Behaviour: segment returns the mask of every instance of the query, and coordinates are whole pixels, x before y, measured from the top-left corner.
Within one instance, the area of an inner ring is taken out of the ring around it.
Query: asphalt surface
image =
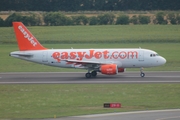
[[[115,113],[103,114],[90,115],[80,116],[69,117],[54,119],[47,119],[50,120],[180,120],[180,109],[175,109],[173,110],[160,110],[148,111],[144,111],[128,112]]]
[[[135,83],[180,83],[180,72],[145,72],[146,74],[146,76],[142,78],[140,76],[139,72],[130,72],[120,73],[117,75],[103,75],[99,73],[98,73],[97,77],[88,79],[86,78],[85,77],[85,73],[77,73],[73,72],[65,73],[57,73],[39,72],[34,73],[28,72],[30,73],[0,73],[0,84],[59,84],[78,84],[87,83],[85,84],[92,83],[92,84],[99,83],[108,83],[106,84],[113,83],[122,83],[120,84],[126,83],[130,83],[128,84]]]
[[[49,73],[45,72],[35,73],[0,73],[0,84],[85,84],[83,83],[90,84],[99,84],[103,83],[108,84],[112,83],[121,84],[139,84],[160,83],[169,83],[180,84],[180,72],[176,72],[172,71],[173,72],[145,72],[146,74],[145,78],[141,78],[139,72],[131,72],[119,73],[121,74],[111,76],[107,75],[98,74],[97,77],[89,79],[85,78],[85,73],[71,73],[73,72],[67,73]],[[43,119],[46,120],[180,120],[180,109],[175,109],[173,110],[163,110],[147,111],[125,112],[117,113],[101,114],[78,116],[67,117],[54,119]]]

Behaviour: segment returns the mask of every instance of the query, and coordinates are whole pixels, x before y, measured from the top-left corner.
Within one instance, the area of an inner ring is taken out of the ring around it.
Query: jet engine
[[[117,74],[118,73],[118,69],[116,64],[108,64],[106,65],[101,65],[100,70],[102,74],[113,75]]]

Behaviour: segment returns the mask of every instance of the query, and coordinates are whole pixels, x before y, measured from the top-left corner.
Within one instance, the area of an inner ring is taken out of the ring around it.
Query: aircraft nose
[[[166,59],[162,57],[161,58],[161,63],[164,64],[166,63]]]

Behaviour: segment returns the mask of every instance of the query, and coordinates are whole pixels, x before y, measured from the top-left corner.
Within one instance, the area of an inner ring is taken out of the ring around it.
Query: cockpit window
[[[151,57],[159,56],[159,54],[150,54],[150,58]]]

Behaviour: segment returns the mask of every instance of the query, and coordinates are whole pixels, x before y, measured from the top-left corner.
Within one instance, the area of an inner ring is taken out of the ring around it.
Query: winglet
[[[45,50],[48,48],[43,47],[38,41],[32,34],[24,25],[22,22],[13,22],[14,32],[15,30],[16,39],[18,43],[18,46],[20,51],[31,50]]]

